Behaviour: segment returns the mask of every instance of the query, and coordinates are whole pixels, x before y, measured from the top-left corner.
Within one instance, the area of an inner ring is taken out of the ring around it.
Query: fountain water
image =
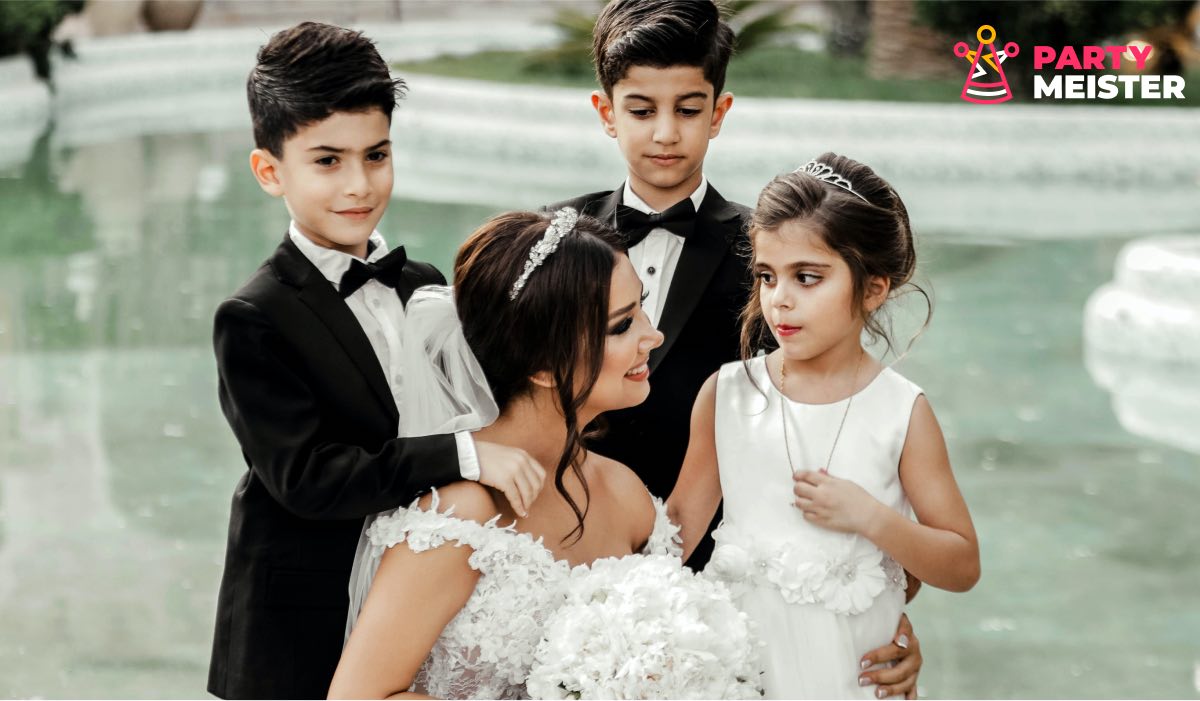
[[[1116,280],[1097,289],[1089,299],[1083,316],[1087,366],[1095,381],[1112,393],[1114,410],[1120,423],[1128,430],[1200,454],[1200,368],[1200,235],[1138,239],[1126,245],[1116,260]]]

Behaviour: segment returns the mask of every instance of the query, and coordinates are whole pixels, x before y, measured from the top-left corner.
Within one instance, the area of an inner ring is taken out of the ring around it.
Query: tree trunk
[[[874,79],[899,78],[943,78],[966,74],[968,67],[960,64],[961,60],[954,57],[953,50],[954,41],[949,37],[916,22],[914,0],[872,0],[870,4],[871,16],[871,35],[868,56],[868,74]]]
[[[180,31],[190,29],[195,22],[202,8],[202,0],[144,0],[142,11],[142,17],[148,28],[152,31]]]

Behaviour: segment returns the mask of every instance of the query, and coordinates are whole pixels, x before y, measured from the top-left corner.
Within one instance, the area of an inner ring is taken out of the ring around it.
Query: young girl
[[[905,603],[905,569],[926,584],[954,591],[970,590],[980,576],[977,540],[967,508],[953,476],[940,428],[920,388],[869,355],[862,345],[863,332],[889,341],[879,309],[912,278],[916,261],[907,210],[894,189],[865,165],[828,152],[796,172],[775,178],[761,193],[750,225],[755,289],[742,317],[742,362],[728,363],[706,382],[695,403],[688,456],[668,505],[672,519],[681,525],[686,556],[696,546],[722,497],[725,520],[714,536],[718,546],[705,572],[729,582],[764,639],[764,682],[767,698],[865,698],[914,693],[910,688],[871,686],[868,658],[859,669],[851,661],[891,640]],[[764,356],[755,352],[771,345],[778,348]]]

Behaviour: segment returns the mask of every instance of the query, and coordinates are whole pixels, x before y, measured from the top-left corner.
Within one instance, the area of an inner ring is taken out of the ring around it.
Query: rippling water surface
[[[288,220],[282,206],[259,191],[245,166],[248,138],[241,132],[130,135],[81,145],[61,144],[50,131],[0,176],[0,497],[0,696],[197,697],[203,693],[230,496],[244,465],[218,407],[210,334],[214,306],[252,272],[282,238]],[[1127,221],[1110,221],[1112,234],[1028,237],[991,220],[987,236],[975,235],[971,222],[938,229],[921,240],[921,271],[937,298],[933,324],[899,369],[924,387],[945,428],[956,473],[972,509],[982,546],[983,580],[967,595],[924,589],[910,609],[927,663],[920,683],[934,697],[1187,697],[1196,695],[1200,662],[1200,460],[1168,437],[1200,424],[1195,382],[1160,382],[1162,411],[1154,439],[1133,434],[1116,418],[1113,393],[1097,384],[1085,363],[1081,318],[1088,295],[1112,278],[1114,258],[1126,240],[1146,234],[1145,213],[1130,209]],[[420,201],[398,192],[380,228],[391,241],[448,272],[454,249],[480,221],[500,209],[464,191],[459,203]],[[1022,189],[990,191],[989,211],[1023,208]],[[1137,361],[1107,360],[1132,383],[1147,369]],[[910,205],[920,234],[921,213],[939,209],[928,195]],[[1193,211],[1179,226],[1200,234],[1200,216]],[[618,171],[597,177],[596,190],[621,178]],[[937,193],[938,182],[927,177],[915,193]],[[744,201],[755,195],[743,186],[724,193]],[[538,206],[544,190],[513,208]]]

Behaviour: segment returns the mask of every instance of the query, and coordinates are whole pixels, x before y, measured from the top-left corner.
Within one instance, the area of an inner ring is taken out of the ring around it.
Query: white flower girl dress
[[[888,367],[856,395],[848,412],[847,401],[815,405],[791,401],[778,391],[768,374],[764,355],[748,361],[752,383],[741,361],[724,365],[719,372],[716,401],[715,435],[724,507],[723,525],[714,533],[716,548],[705,574],[729,583],[741,608],[756,622],[763,642],[764,687],[767,698],[872,698],[873,687],[859,688],[857,661],[870,650],[888,643],[894,635],[905,604],[905,576],[901,567],[865,538],[824,529],[806,521],[794,504],[792,471],[824,468],[841,421],[845,420],[829,474],[856,482],[884,504],[912,517],[897,473],[913,403],[922,390]],[[796,463],[790,466],[783,421],[787,421],[791,457]]]

